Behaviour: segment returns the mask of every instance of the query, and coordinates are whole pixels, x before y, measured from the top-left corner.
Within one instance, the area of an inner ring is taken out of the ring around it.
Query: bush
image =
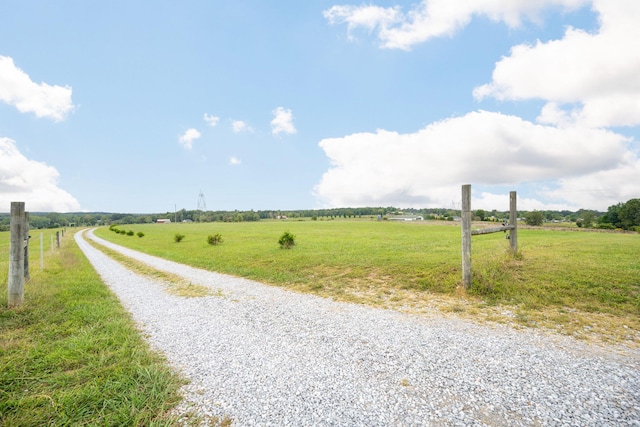
[[[283,233],[279,240],[278,241],[279,244],[281,249],[289,249],[293,246],[295,245],[295,236],[289,232],[288,231],[284,233]]]
[[[614,230],[615,228],[613,224],[607,223],[600,223],[602,224],[598,224],[597,228],[602,229],[610,230]]]
[[[144,237],[144,233],[140,231],[138,233],[137,231],[137,236],[140,238]]]
[[[177,232],[174,236],[174,241],[177,243],[181,242],[185,237],[185,235],[178,233]]]
[[[217,245],[223,242],[223,241],[222,237],[220,233],[216,233],[218,234],[208,236],[207,239],[208,244],[213,245]]]
[[[116,232],[123,235],[127,233],[126,232],[125,230],[117,229]]]
[[[133,236],[134,234],[135,233],[131,230],[127,231],[127,236]]]
[[[538,211],[533,211],[525,214],[525,223],[530,226],[540,226],[542,225],[544,221],[544,217],[542,212]]]

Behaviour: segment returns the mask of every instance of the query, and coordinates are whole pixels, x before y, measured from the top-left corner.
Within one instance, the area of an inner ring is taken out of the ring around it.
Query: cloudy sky
[[[473,185],[472,208],[508,210],[508,191],[518,190],[520,209],[605,209],[610,205],[640,196],[640,4],[638,0],[433,0],[352,2],[283,0],[160,1],[23,1],[0,1],[0,212],[8,212],[11,201],[25,201],[29,211],[99,211],[144,213],[196,208],[201,191],[210,210],[289,209],[359,206],[448,207],[459,205],[461,184]]]

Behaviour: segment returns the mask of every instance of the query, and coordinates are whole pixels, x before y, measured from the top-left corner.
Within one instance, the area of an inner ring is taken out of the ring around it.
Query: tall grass
[[[176,420],[168,415],[168,411],[179,402],[178,388],[184,383],[168,366],[165,360],[145,343],[131,318],[104,284],[75,244],[70,233],[63,240],[63,247],[53,253],[48,249],[44,271],[39,269],[39,239],[31,242],[31,281],[25,285],[25,304],[17,309],[8,309],[6,291],[0,294],[0,425],[14,426],[67,425],[141,426],[145,425],[174,425]],[[0,260],[8,259],[9,233],[0,233]],[[0,262],[0,283],[6,290],[6,274],[4,266]]]

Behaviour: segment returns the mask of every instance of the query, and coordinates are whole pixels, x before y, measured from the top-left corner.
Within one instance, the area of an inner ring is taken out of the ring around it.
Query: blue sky
[[[636,0],[446,0],[354,2],[233,0],[174,2],[0,1],[0,212],[9,211],[10,201],[23,200],[31,211],[99,211],[144,213],[196,208],[201,190],[210,210],[305,209],[348,206],[449,207],[459,204],[461,184],[473,184],[472,208],[508,210],[508,190],[518,190],[520,209],[605,209],[610,205],[640,196],[640,5]]]

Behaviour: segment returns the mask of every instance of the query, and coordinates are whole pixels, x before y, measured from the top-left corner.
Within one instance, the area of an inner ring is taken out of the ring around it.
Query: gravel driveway
[[[212,287],[217,296],[186,298],[167,294],[162,285],[128,270],[85,242],[81,232],[74,237],[99,274],[137,321],[153,346],[165,353],[170,362],[192,381],[183,389],[186,408],[191,407],[203,415],[230,416],[238,426],[453,426],[625,426],[640,426],[640,350],[628,350],[626,354],[529,329],[520,331],[504,326],[478,325],[457,319],[430,319],[305,295],[243,279],[197,269],[130,250],[94,237],[91,231],[86,234],[99,243],[158,269],[180,275],[193,283]]]

